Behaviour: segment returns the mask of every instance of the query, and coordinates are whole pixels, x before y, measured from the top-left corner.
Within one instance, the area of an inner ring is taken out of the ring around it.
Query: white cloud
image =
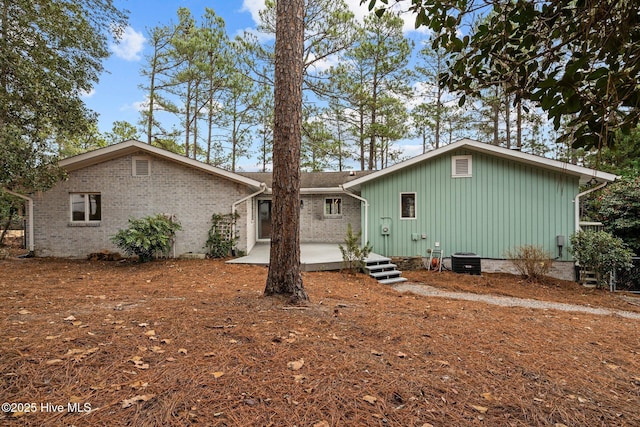
[[[413,32],[426,35],[430,35],[431,31],[423,26],[417,29],[415,27],[415,21],[416,15],[413,13],[408,11],[411,2],[397,2],[391,8],[392,10],[399,14],[404,23],[403,26],[403,33],[407,34]],[[356,18],[359,22],[363,22],[365,16],[371,13],[368,8],[368,2],[364,4],[360,4],[361,0],[345,0],[349,8],[354,14]],[[378,5],[383,5],[379,1]]]
[[[420,141],[416,140],[414,141],[406,141],[402,144],[397,144],[399,145],[395,146],[401,150],[404,157],[408,159],[423,154],[423,148]]]
[[[88,91],[81,91],[79,95],[80,95],[80,97],[84,99],[88,99],[94,96],[96,92],[97,91],[93,88]]]
[[[240,10],[242,12],[249,12],[251,15],[254,22],[258,24],[260,20],[259,15],[260,11],[266,8],[264,0],[243,0],[242,6]]]
[[[403,31],[405,33],[415,32],[427,35],[431,33],[425,26],[415,29],[415,14],[408,11],[411,2],[398,2],[393,5],[392,9],[399,13],[404,22]],[[239,12],[246,12],[250,13],[255,24],[258,25],[260,20],[259,15],[259,11],[266,9],[264,0],[243,0],[242,6]],[[344,0],[348,8],[354,15],[358,22],[363,22],[365,16],[371,13],[368,8],[368,2],[361,4],[361,0]]]
[[[235,36],[240,38],[255,37],[258,42],[262,44],[271,43],[275,41],[275,34],[264,33],[259,31],[255,28],[245,28],[236,32]]]
[[[130,107],[137,111],[140,112],[147,110],[149,105],[149,99],[145,97],[144,101],[139,101],[133,102]]]
[[[337,55],[330,55],[315,62],[310,68],[311,73],[318,73],[329,70],[332,67],[337,66],[340,62],[340,57]],[[311,60],[314,58],[308,58]]]
[[[111,44],[111,49],[115,54],[117,56],[128,61],[136,61],[141,59],[140,55],[143,49],[146,40],[142,33],[135,31],[131,26],[127,26],[117,42]]]

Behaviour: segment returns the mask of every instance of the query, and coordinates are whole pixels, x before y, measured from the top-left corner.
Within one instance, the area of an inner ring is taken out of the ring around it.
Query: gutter
[[[364,211],[364,224],[362,238],[362,246],[368,245],[368,211],[369,205],[368,200],[349,191],[344,188],[344,185],[340,185],[340,187],[344,193],[353,197],[359,200],[364,203],[365,210]]]
[[[607,182],[606,181],[594,187],[577,194],[574,200],[575,224],[575,231],[576,233],[580,231],[580,198],[584,196],[600,189],[606,186]]]
[[[9,190],[3,187],[3,191],[7,192],[7,193],[27,201],[28,213],[28,247],[29,253],[32,257],[34,254],[34,238],[33,231],[34,227],[33,222],[33,199],[29,197]]]
[[[267,190],[267,186],[266,183],[262,182],[261,184],[260,182],[260,189],[257,191],[247,196],[246,196],[235,202],[232,205],[231,213],[235,218],[236,211],[239,204],[244,202],[258,195],[263,193]],[[237,238],[236,231],[236,227],[234,227],[233,230],[233,234],[232,238],[235,240],[236,236]]]

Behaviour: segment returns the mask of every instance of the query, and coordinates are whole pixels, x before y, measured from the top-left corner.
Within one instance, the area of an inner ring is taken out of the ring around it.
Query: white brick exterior
[[[176,235],[175,253],[179,255],[186,252],[203,252],[210,224],[210,218],[213,213],[230,214],[233,203],[254,192],[248,186],[160,157],[141,152],[120,157],[70,172],[67,179],[48,191],[34,195],[34,224],[35,252],[37,256],[85,257],[90,253],[105,249],[118,251],[109,239],[119,230],[127,227],[129,217],[137,218],[160,213],[174,215],[183,228]],[[70,193],[101,193],[101,220],[99,224],[88,226],[70,223]],[[244,250],[253,246],[252,231],[247,235],[248,228],[253,223],[247,217],[247,203],[240,203],[237,208],[240,217],[237,228],[239,235],[238,249]],[[150,158],[150,176],[132,176],[132,156],[146,156]]]

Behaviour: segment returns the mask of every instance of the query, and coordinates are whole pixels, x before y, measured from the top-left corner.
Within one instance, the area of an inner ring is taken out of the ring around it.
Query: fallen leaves
[[[156,396],[154,394],[150,394],[148,395],[137,395],[131,398],[123,400],[122,403],[122,408],[124,409],[132,406],[137,403],[149,401],[151,399]]]
[[[377,401],[378,399],[375,397],[370,395],[366,395],[362,397],[362,401],[363,400],[367,402],[372,405],[374,405]]]
[[[66,358],[70,358],[77,362],[81,361],[88,356],[98,351],[100,347],[92,347],[94,348],[84,349],[77,348],[68,350],[68,352],[63,356]]]
[[[543,419],[557,409],[549,427],[560,422],[570,426],[598,411],[611,424],[637,425],[638,414],[626,409],[634,403],[624,391],[640,386],[640,371],[614,344],[616,339],[599,335],[598,322],[581,315],[581,324],[594,326],[588,335],[580,328],[554,328],[565,323],[562,315],[547,319],[548,312],[504,310],[497,308],[500,335],[488,334],[496,319],[482,309],[459,311],[457,303],[416,298],[355,280],[351,289],[340,284],[341,276],[329,276],[338,286],[330,297],[324,297],[321,290],[334,284],[306,276],[315,300],[311,310],[280,312],[280,301],[262,298],[257,288],[235,294],[242,287],[217,280],[217,268],[234,268],[212,261],[184,275],[184,282],[158,274],[153,287],[126,286],[128,276],[165,268],[165,260],[154,265],[111,266],[107,272],[127,278],[106,279],[62,295],[59,286],[41,287],[6,303],[0,338],[7,366],[0,376],[17,390],[32,390],[38,402],[50,400],[57,404],[69,401],[90,402],[97,407],[89,420],[92,424],[109,425],[120,423],[166,425],[195,423],[209,425],[291,425],[325,427],[336,425],[409,425],[428,427],[461,424],[498,425],[502,422],[526,423],[515,414],[513,403],[521,405],[533,419]],[[586,346],[565,346],[555,359],[538,365],[538,347],[526,347],[528,326],[554,331],[546,338],[562,336],[563,331],[575,332]],[[357,291],[361,305],[342,310],[341,318],[332,317],[335,301],[350,297]],[[86,295],[87,288],[107,295],[107,301],[75,299],[73,295]],[[597,352],[580,357],[592,341],[600,343]],[[639,352],[624,340],[623,352],[637,358]],[[122,311],[112,310],[119,301],[138,302]],[[84,423],[80,415],[66,415],[68,425]],[[562,361],[571,372],[556,370],[553,361]],[[537,393],[522,393],[522,385],[530,384]],[[10,284],[3,288],[0,278],[0,294],[13,292]],[[186,300],[165,299],[179,291]],[[510,329],[512,316],[524,321]],[[594,375],[581,381],[575,377],[594,371]],[[81,321],[90,326],[86,330],[71,323]],[[205,294],[191,295],[206,283]],[[40,416],[25,420],[26,424],[38,423]],[[601,398],[608,406],[594,406]],[[154,340],[144,333],[154,329]],[[33,313],[19,316],[21,308]],[[535,365],[537,377],[529,376]],[[34,294],[42,295],[35,305]],[[622,340],[628,335],[615,333]],[[618,424],[615,412],[621,413]]]
[[[78,348],[73,348],[68,350],[64,355],[59,358],[55,358],[46,360],[45,364],[50,366],[63,363],[65,359],[69,359],[75,362],[79,362],[91,355],[99,351],[99,347],[93,347],[88,349]]]
[[[291,370],[295,370],[293,371],[299,370],[304,366],[305,362],[303,358],[300,359],[295,361],[288,362],[287,367]]]
[[[133,389],[136,390],[144,389],[148,387],[148,382],[144,382],[139,380],[128,385]]]
[[[149,364],[144,362],[141,356],[133,356],[132,358],[127,361],[129,361],[133,363],[136,367],[137,368],[143,370],[149,369]]]
[[[481,397],[488,401],[498,401],[501,399],[496,398],[493,394],[489,392],[484,392],[486,393],[481,393]]]
[[[471,405],[472,408],[478,412],[482,414],[484,414],[488,412],[489,408],[483,406],[477,405]]]

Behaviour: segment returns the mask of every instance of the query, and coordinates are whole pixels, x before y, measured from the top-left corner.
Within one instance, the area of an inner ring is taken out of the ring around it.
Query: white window
[[[342,215],[341,198],[325,198],[325,208],[324,212],[325,216],[338,216]]]
[[[78,223],[98,222],[101,221],[101,195],[98,193],[70,193],[71,215],[71,222]]]
[[[150,158],[146,157],[140,157],[136,156],[132,158],[132,176],[150,176]]]
[[[401,215],[401,219],[416,219],[416,193],[400,193]]]
[[[467,177],[472,177],[472,155],[463,155],[461,156],[452,156],[452,177],[456,178]]]

